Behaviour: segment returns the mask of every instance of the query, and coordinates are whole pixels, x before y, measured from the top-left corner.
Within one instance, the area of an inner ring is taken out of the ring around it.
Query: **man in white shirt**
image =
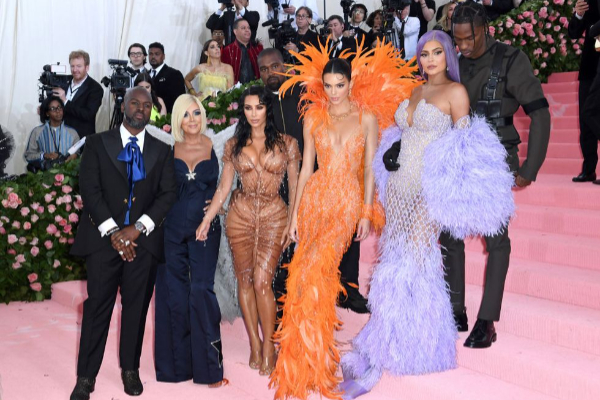
[[[410,8],[410,2],[401,11],[400,16],[396,12],[395,15],[394,26],[397,38],[396,47],[402,51],[403,59],[409,60],[416,55],[416,52],[420,28],[420,22],[418,18],[409,16]]]
[[[227,10],[225,4],[221,4],[221,7],[214,13],[210,16],[206,23],[206,27],[212,31],[217,30],[224,30],[224,47],[235,41],[235,37],[233,31],[233,25],[236,20],[241,19],[245,19],[250,26],[251,32],[251,42],[254,43],[256,39],[256,34],[260,20],[260,16],[258,12],[248,10],[249,0],[231,0],[234,6],[234,10]]]

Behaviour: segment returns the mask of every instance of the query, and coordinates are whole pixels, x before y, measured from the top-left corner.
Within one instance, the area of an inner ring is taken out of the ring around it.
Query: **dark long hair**
[[[328,61],[325,66],[323,70],[322,76],[328,73],[339,74],[343,74],[341,75],[345,76],[350,82],[352,74],[352,69],[351,65],[347,60],[340,58],[333,58]]]
[[[152,79],[149,74],[150,73],[144,72],[140,72],[136,77],[136,78],[134,82],[134,87],[138,85],[141,82],[145,82],[150,83],[151,87],[151,91],[150,91],[153,104],[157,109],[160,114],[162,107],[158,101],[158,98],[153,88],[153,84]]]
[[[205,53],[207,52],[209,47],[212,42],[217,42],[218,45],[218,43],[217,41],[213,39],[209,39],[209,40],[205,42],[203,48],[201,52],[200,60],[200,64],[202,64],[207,63],[208,59],[208,57]]]
[[[245,115],[244,109],[245,101],[248,96],[258,96],[260,104],[265,105],[267,112],[266,116],[265,137],[265,145],[267,152],[274,151],[276,145],[281,151],[285,151],[285,143],[282,135],[275,126],[273,107],[273,95],[265,87],[259,86],[251,86],[242,93],[239,102],[239,120],[234,135],[236,139],[233,151],[234,156],[238,157],[242,150],[251,139],[251,127]]]

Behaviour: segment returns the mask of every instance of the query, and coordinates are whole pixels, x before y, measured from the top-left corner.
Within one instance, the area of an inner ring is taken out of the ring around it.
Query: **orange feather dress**
[[[337,388],[340,379],[336,375],[340,358],[334,335],[341,326],[335,307],[338,294],[342,289],[338,267],[344,253],[350,244],[360,218],[364,200],[364,161],[365,139],[359,126],[340,151],[336,153],[331,146],[326,128],[332,124],[328,112],[328,100],[323,88],[322,73],[325,65],[329,60],[326,47],[317,48],[309,46],[301,54],[294,53],[302,65],[293,66],[296,74],[291,74],[280,90],[281,94],[297,83],[304,87],[302,112],[306,119],[320,122],[313,124],[313,134],[319,167],[305,185],[298,210],[298,242],[292,262],[288,265],[287,294],[284,298],[283,318],[274,338],[279,347],[278,361],[271,377],[270,387],[276,387],[275,399],[299,398],[306,399],[310,393],[319,393],[328,398],[337,399],[342,395]],[[408,97],[418,83],[411,74],[416,70],[402,60],[393,45],[380,43],[375,50],[363,52],[360,45],[352,64],[352,77],[353,85],[351,100],[360,111],[372,113],[377,117],[380,129],[393,124],[393,115],[399,103]],[[385,223],[383,209],[375,197],[372,226],[379,231]],[[347,53],[341,56],[346,58],[351,54]]]

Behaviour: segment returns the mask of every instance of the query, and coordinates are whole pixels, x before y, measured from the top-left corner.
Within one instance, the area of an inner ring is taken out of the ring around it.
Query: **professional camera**
[[[113,71],[110,77],[107,76],[101,79],[101,83],[106,87],[110,87],[111,94],[113,93],[115,102],[113,116],[111,120],[110,127],[113,128],[120,125],[123,119],[123,115],[121,111],[121,104],[123,103],[126,90],[131,87],[131,77],[137,74],[131,67],[127,66],[128,60],[109,59],[108,63]]]
[[[292,21],[295,19],[289,19],[284,21],[281,23],[274,22],[268,31],[269,37],[270,40],[274,41],[273,47],[281,51],[284,58],[284,62],[289,63],[293,63],[293,58],[289,52],[284,48],[287,43],[294,42],[297,36],[297,32],[292,26]]]
[[[382,0],[382,4],[384,33],[389,34],[393,32],[394,16],[394,12],[400,14],[403,9],[411,4],[411,0]]]
[[[39,81],[41,84],[39,87],[39,103],[43,102],[45,98],[53,96],[53,89],[57,87],[66,88],[69,84],[72,76],[66,74],[66,65],[61,65],[58,61],[57,64],[47,65],[43,65],[43,71],[39,77]]]
[[[60,154],[59,157],[53,160],[49,160],[45,159],[41,160],[36,160],[28,163],[26,167],[29,172],[36,173],[39,171],[46,171],[50,169],[65,163],[67,160],[68,156]]]
[[[227,9],[232,9],[234,6],[232,1],[230,0],[218,0],[219,5],[220,4],[224,4],[225,5]]]

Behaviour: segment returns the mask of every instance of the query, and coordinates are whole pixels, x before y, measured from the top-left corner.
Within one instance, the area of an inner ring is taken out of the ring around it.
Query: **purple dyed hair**
[[[438,30],[433,30],[424,34],[419,40],[417,46],[417,63],[422,76],[427,80],[427,74],[423,72],[423,68],[420,59],[420,55],[425,44],[430,41],[434,40],[439,42],[442,46],[445,52],[449,78],[453,81],[460,82],[459,68],[458,63],[458,57],[452,40],[449,35],[442,31]]]

